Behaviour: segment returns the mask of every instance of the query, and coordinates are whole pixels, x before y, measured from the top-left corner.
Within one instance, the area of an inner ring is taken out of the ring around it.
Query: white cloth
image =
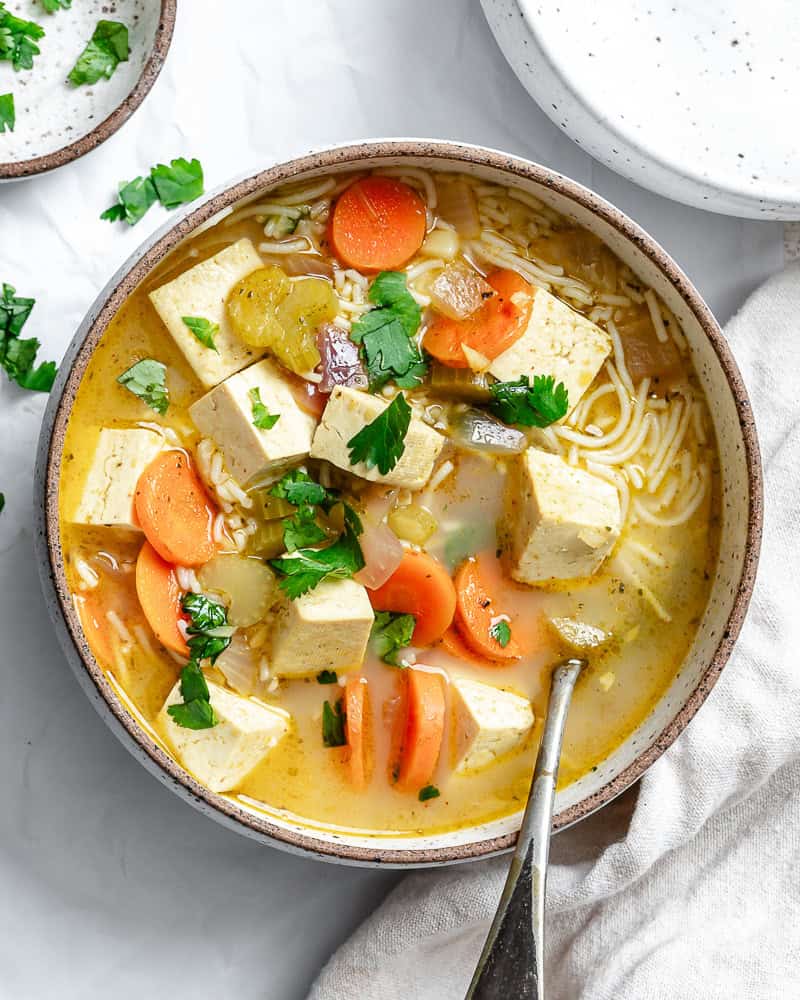
[[[800,267],[792,267],[756,291],[725,331],[748,383],[759,429],[766,481],[766,527],[758,581],[749,615],[731,660],[697,718],[637,786],[614,804],[553,841],[549,879],[546,966],[549,1000],[783,1000],[800,997],[800,619],[797,558],[800,554],[800,421],[796,395],[800,386]],[[465,867],[417,873],[406,878],[324,969],[311,994],[312,1000],[452,1000],[463,999],[505,879],[507,857]]]

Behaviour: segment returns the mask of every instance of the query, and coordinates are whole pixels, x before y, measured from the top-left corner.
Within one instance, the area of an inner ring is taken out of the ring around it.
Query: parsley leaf
[[[332,748],[346,745],[346,741],[344,724],[345,720],[341,698],[333,706],[326,700],[323,705],[322,724],[322,734],[323,744],[327,747]]]
[[[441,793],[437,787],[429,784],[420,790],[418,796],[420,802],[424,802],[439,797]]]
[[[378,274],[372,284],[369,291],[369,298],[378,308],[391,309],[402,322],[409,337],[415,334],[419,326],[421,318],[421,309],[407,288],[406,275],[402,272],[383,271]]]
[[[0,60],[11,61],[15,70],[33,68],[33,57],[41,53],[36,41],[45,35],[44,29],[34,22],[17,17],[7,11],[4,3],[0,2]]]
[[[507,620],[500,619],[490,626],[489,631],[490,636],[497,641],[499,645],[503,648],[507,646],[511,638],[511,630]]]
[[[42,4],[46,12],[50,13],[54,13],[61,9],[67,9],[71,8],[72,0],[42,0]]]
[[[218,656],[229,646],[232,634],[236,630],[227,623],[227,613],[224,606],[213,601],[201,594],[188,592],[183,595],[181,602],[182,609],[191,616],[191,624],[187,626],[188,644],[192,660],[198,663],[206,658],[213,664]]]
[[[14,97],[12,93],[9,93],[0,95],[0,134],[6,131],[13,132],[16,120],[15,115]]]
[[[375,615],[375,619],[372,627],[371,636],[373,647],[377,655],[387,664],[402,667],[406,665],[399,658],[399,652],[410,644],[416,623],[416,617],[411,614],[402,614],[386,611],[377,611]]]
[[[314,507],[308,505],[302,505],[294,515],[283,522],[284,537],[284,543],[287,552],[292,553],[305,546],[310,546],[326,540],[327,536],[325,531],[317,524]]]
[[[271,495],[298,506],[306,504],[319,505],[336,502],[337,498],[336,494],[317,483],[305,472],[300,469],[294,469],[287,473],[269,489]]]
[[[128,182],[121,184],[118,191],[118,201],[101,214],[100,219],[111,221],[124,221],[131,226],[140,221],[149,209],[157,200],[157,193],[151,178],[139,176]]]
[[[493,399],[490,407],[493,413],[506,423],[525,426],[546,427],[564,417],[569,409],[568,394],[563,382],[556,386],[554,377],[536,375],[531,386],[528,376],[522,376],[514,381],[498,382],[489,386]]]
[[[266,406],[261,399],[259,386],[250,389],[248,395],[251,401],[252,411],[252,422],[255,427],[261,430],[269,430],[276,424],[280,417],[280,414],[270,414]]]
[[[0,494],[0,512],[1,514],[5,506],[5,496],[1,491]]]
[[[278,585],[290,599],[295,599],[313,589],[321,582],[328,578],[339,579],[351,577],[365,566],[363,555],[354,530],[348,522],[344,532],[333,544],[323,549],[298,549],[290,556],[270,560],[270,564],[284,576]]]
[[[166,413],[169,405],[169,394],[166,382],[166,368],[164,364],[153,359],[147,358],[139,361],[124,372],[117,378],[117,382],[139,398],[155,411],[162,415]]]
[[[214,338],[219,331],[219,324],[213,322],[203,317],[182,316],[182,321],[202,345],[218,353]]]
[[[57,370],[55,362],[44,362],[35,368],[34,364],[40,343],[37,338],[19,339],[19,335],[27,320],[35,303],[35,299],[16,297],[14,287],[3,283],[0,299],[0,364],[5,370],[10,380],[14,381],[24,389],[47,392],[51,389]]]
[[[335,671],[327,670],[323,670],[317,674],[316,679],[319,684],[326,685],[333,684],[338,682],[338,676]]]
[[[209,700],[196,699],[187,703],[180,703],[169,706],[167,711],[177,724],[184,728],[195,730],[201,730],[211,728],[217,725],[218,720]]]
[[[378,307],[364,314],[353,326],[350,339],[363,346],[371,392],[375,392],[393,378],[401,388],[412,388],[419,384],[427,370],[427,364],[423,359],[417,343],[412,339],[418,330],[421,317],[420,308],[407,289],[405,273],[384,271],[378,275],[370,288],[369,298]]]
[[[160,201],[164,207],[170,209],[191,201],[203,194],[204,187],[202,166],[197,158],[188,161],[184,158],[172,159],[169,166],[159,164],[152,168],[150,175]]]
[[[99,20],[91,38],[67,78],[72,85],[92,84],[104,77],[107,79],[111,77],[119,64],[128,60],[130,51],[128,37],[128,28],[121,22],[106,20]]]
[[[35,299],[16,297],[14,287],[4,283],[2,287],[2,297],[0,297],[0,338],[4,339],[18,337],[35,304]]]
[[[385,475],[393,469],[405,451],[405,439],[410,423],[412,410],[402,393],[398,393],[389,406],[374,420],[363,428],[347,442],[350,460],[353,465],[363,462],[369,470],[377,465],[381,474]]]

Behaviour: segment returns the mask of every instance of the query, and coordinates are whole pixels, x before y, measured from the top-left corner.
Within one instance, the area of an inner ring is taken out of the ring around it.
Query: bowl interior
[[[680,321],[690,346],[695,368],[710,403],[721,463],[722,519],[719,563],[709,602],[689,653],[674,681],[637,730],[599,768],[557,793],[555,826],[562,829],[600,807],[638,778],[680,732],[703,701],[727,659],[745,611],[754,576],[760,529],[760,469],[756,440],[744,386],[717,325],[697,293],[667,254],[622,214],[584,188],[538,166],[479,148],[408,141],[338,148],[265,171],[211,197],[172,228],[158,234],[113,278],[78,332],[62,372],[61,395],[55,392],[43,433],[53,432],[40,459],[45,499],[43,554],[51,568],[46,582],[64,647],[85,689],[122,739],[158,777],[201,809],[246,834],[286,847],[338,860],[364,864],[425,865],[484,857],[512,846],[521,813],[490,823],[432,836],[380,835],[331,829],[264,806],[241,795],[216,795],[199,786],[166,752],[160,740],[119,688],[114,688],[89,652],[66,587],[59,540],[57,493],[63,432],[82,372],[107,323],[121,303],[159,261],[187,237],[287,179],[308,179],[330,171],[408,163],[429,169],[467,172],[497,183],[517,185],[597,235],[660,295]]]

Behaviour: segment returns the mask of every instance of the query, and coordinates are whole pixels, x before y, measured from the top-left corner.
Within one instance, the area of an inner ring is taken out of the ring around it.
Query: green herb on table
[[[489,631],[490,636],[503,648],[507,646],[511,638],[511,630],[508,622],[504,619],[500,619],[490,626]]]
[[[128,60],[130,51],[128,36],[128,28],[121,22],[105,20],[99,20],[91,38],[66,79],[74,85],[93,84],[103,78],[110,79],[119,64]]]
[[[345,728],[345,716],[340,698],[332,707],[326,699],[323,706],[322,723],[322,734],[323,744],[327,747],[332,748],[346,745]]]
[[[3,283],[0,298],[0,366],[4,368],[9,379],[17,383],[20,387],[34,391],[50,392],[57,370],[55,362],[49,361],[35,366],[36,356],[41,343],[36,338],[18,339],[35,303],[35,299],[16,297],[14,287]]]
[[[202,317],[183,316],[182,321],[184,324],[202,345],[219,353],[213,339],[219,331],[219,324]]]
[[[111,221],[124,221],[131,226],[140,221],[149,209],[157,200],[157,192],[150,178],[138,176],[131,181],[120,184],[118,192],[118,201],[101,214],[100,219]]]
[[[535,375],[532,386],[527,375],[513,381],[494,383],[489,387],[492,395],[491,412],[506,423],[543,428],[563,418],[569,410],[568,394],[563,382],[556,384],[554,376],[543,376]]]
[[[353,437],[347,443],[351,463],[355,465],[362,462],[370,469],[377,466],[381,474],[385,475],[393,469],[405,451],[405,438],[410,424],[412,409],[401,392],[378,417],[364,427]]]
[[[357,531],[347,522],[341,536],[328,547],[321,549],[298,549],[290,556],[270,560],[270,565],[277,570],[283,577],[279,585],[282,591],[291,599],[296,599],[313,589],[326,579],[342,579],[349,578],[364,567],[365,563],[357,537]]]
[[[1,491],[0,494],[0,512],[1,514],[5,506],[5,496]]]
[[[250,389],[248,395],[251,402],[252,412],[252,423],[257,429],[264,430],[269,430],[279,421],[280,414],[270,414],[266,405],[261,401],[260,390],[257,386]]]
[[[302,505],[292,517],[284,520],[283,525],[284,535],[284,544],[287,552],[292,553],[304,547],[315,545],[326,540],[328,534],[317,524],[315,508],[309,505]]]
[[[33,57],[40,54],[40,50],[36,42],[44,36],[45,30],[37,23],[19,18],[7,11],[4,3],[0,2],[0,60],[10,61],[16,70],[33,68]]]
[[[371,391],[375,392],[392,379],[400,388],[412,388],[420,384],[428,368],[414,339],[419,327],[421,316],[420,308],[407,288],[405,274],[398,272],[380,272],[369,289],[369,298],[377,307],[362,316],[352,325],[351,338],[356,344],[362,344]]]
[[[173,208],[193,200],[203,193],[204,183],[202,166],[197,159],[188,161],[182,157],[171,161],[170,165],[159,164],[152,168],[148,176],[140,176],[131,181],[120,183],[117,202],[102,213],[100,218],[109,221],[123,221],[130,225],[136,224],[157,200],[166,208]]]
[[[420,790],[418,797],[420,802],[424,802],[439,797],[441,793],[437,787],[433,785],[427,785]]]
[[[372,646],[375,652],[384,662],[393,666],[402,667],[407,665],[400,659],[400,652],[410,644],[416,624],[416,617],[411,614],[403,614],[386,611],[376,611],[371,633]]]
[[[317,674],[316,679],[319,684],[326,685],[334,684],[338,682],[338,676],[335,671],[327,670],[323,670]]]
[[[15,113],[14,97],[12,93],[8,93],[0,95],[0,133],[7,131],[14,132],[16,118]]]
[[[43,8],[49,13],[55,13],[61,9],[70,9],[72,4],[72,0],[41,0]]]
[[[123,386],[145,403],[152,409],[162,415],[166,414],[169,404],[169,394],[166,382],[166,366],[162,363],[150,358],[146,358],[139,361],[124,372],[117,378],[117,382]]]

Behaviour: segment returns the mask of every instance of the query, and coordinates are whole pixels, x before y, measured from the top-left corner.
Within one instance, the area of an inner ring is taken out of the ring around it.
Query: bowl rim
[[[51,152],[24,160],[9,162],[0,162],[0,182],[23,179],[51,171],[75,160],[95,149],[121,128],[142,103],[160,74],[170,48],[174,31],[178,0],[160,0],[159,20],[149,55],[135,84],[127,95],[108,116],[91,130],[74,141]]]
[[[378,838],[373,848],[319,839],[312,829],[302,832],[286,829],[240,808],[235,802],[202,786],[152,740],[116,693],[88,647],[67,584],[60,544],[58,499],[64,432],[81,378],[99,340],[124,300],[149,274],[153,267],[185,238],[230,205],[310,170],[318,171],[385,157],[425,158],[500,169],[510,177],[535,181],[594,213],[634,244],[676,288],[712,345],[733,396],[744,446],[749,486],[748,522],[741,574],[728,619],[703,675],[661,734],[621,772],[595,792],[554,816],[554,830],[563,829],[596,811],[632,785],[676,739],[706,699],[726,663],[741,628],[754,586],[763,524],[762,470],[754,419],[744,382],[722,331],[698,291],[665,250],[624,213],[581,184],[535,162],[486,147],[428,139],[380,139],[332,146],[290,159],[221,186],[152,235],[115,273],[90,308],[66,353],[44,417],[37,455],[34,502],[37,519],[36,546],[39,569],[49,610],[68,661],[94,705],[118,737],[151,772],[199,810],[244,834],[289,851],[343,863],[366,866],[423,867],[485,858],[512,849],[517,833],[475,840],[465,844],[419,848],[385,847]]]

